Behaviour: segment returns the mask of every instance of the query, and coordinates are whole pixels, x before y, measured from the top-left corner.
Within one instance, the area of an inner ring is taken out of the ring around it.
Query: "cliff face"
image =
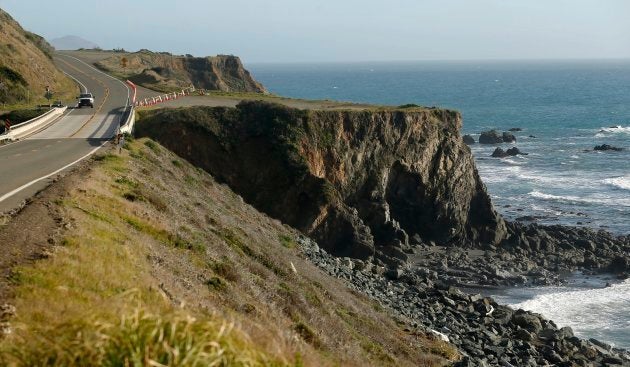
[[[70,92],[77,93],[72,81],[63,75],[53,64],[52,55],[53,48],[40,36],[25,30],[7,13],[0,9],[0,103],[26,103],[29,98],[32,102],[44,100],[45,87],[49,85],[56,94],[55,98],[63,96]]]
[[[258,209],[314,237],[336,255],[367,258],[375,254],[386,261],[400,259],[402,251],[420,242],[459,245],[498,244],[506,235],[506,225],[494,210],[479,177],[469,150],[458,135],[462,117],[456,112],[436,109],[353,111],[304,111],[261,102],[244,102],[235,108],[211,108],[199,107],[187,109],[147,111],[138,125],[138,134],[151,137],[226,183]]]
[[[230,92],[241,92],[266,93],[265,88],[253,78],[249,72],[245,69],[238,57],[229,55],[221,55],[209,57],[194,57],[176,56],[166,53],[157,53],[144,50],[134,53],[125,53],[117,54],[95,64],[100,68],[120,77],[129,79],[138,84],[153,89],[166,91],[193,85],[198,88]]]

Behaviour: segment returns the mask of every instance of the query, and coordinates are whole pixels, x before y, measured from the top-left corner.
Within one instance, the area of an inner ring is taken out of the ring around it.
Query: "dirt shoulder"
[[[12,270],[16,267],[29,265],[40,259],[48,257],[51,248],[58,243],[63,230],[71,225],[63,213],[55,203],[67,196],[72,188],[76,187],[79,183],[90,171],[90,159],[75,166],[69,171],[62,174],[52,181],[52,183],[25,202],[24,206],[0,216],[0,243],[2,247],[0,254],[0,304],[8,303],[14,297],[13,274]]]

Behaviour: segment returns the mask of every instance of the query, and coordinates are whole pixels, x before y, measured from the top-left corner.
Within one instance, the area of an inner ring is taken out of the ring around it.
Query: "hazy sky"
[[[9,12],[26,28],[49,39],[66,35],[78,35],[107,48],[122,47],[129,50],[144,48],[181,54],[190,53],[198,56],[222,53],[240,55],[246,62],[309,61],[356,61],[450,59],[543,59],[590,58],[630,58],[630,0],[624,0],[311,0],[169,0],[79,0],[0,0],[0,7]]]

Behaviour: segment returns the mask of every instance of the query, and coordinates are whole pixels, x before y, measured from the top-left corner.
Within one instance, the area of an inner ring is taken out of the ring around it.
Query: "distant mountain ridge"
[[[100,48],[96,43],[74,35],[68,35],[50,40],[50,44],[57,50],[68,50],[89,49]]]

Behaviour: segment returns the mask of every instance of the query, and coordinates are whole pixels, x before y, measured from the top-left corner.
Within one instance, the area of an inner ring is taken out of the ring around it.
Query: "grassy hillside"
[[[0,343],[0,364],[12,366],[48,365],[173,366],[242,365],[299,366],[442,365],[456,355],[451,346],[422,335],[409,333],[374,302],[346,288],[342,282],[326,275],[303,258],[296,242],[297,232],[259,213],[226,187],[216,183],[210,175],[193,167],[151,140],[134,140],[119,154],[114,151],[95,157],[94,167],[69,184],[67,193],[48,203],[60,211],[59,232],[51,242],[59,243],[34,264],[15,269],[12,278],[15,296],[3,310],[4,331],[12,331]]]
[[[25,30],[5,12],[0,8],[0,83],[0,104],[21,105],[42,103],[46,101],[44,97],[46,86],[50,86],[55,93],[54,99],[71,100],[77,91],[75,84],[55,67],[52,60],[52,47],[41,37]]]

